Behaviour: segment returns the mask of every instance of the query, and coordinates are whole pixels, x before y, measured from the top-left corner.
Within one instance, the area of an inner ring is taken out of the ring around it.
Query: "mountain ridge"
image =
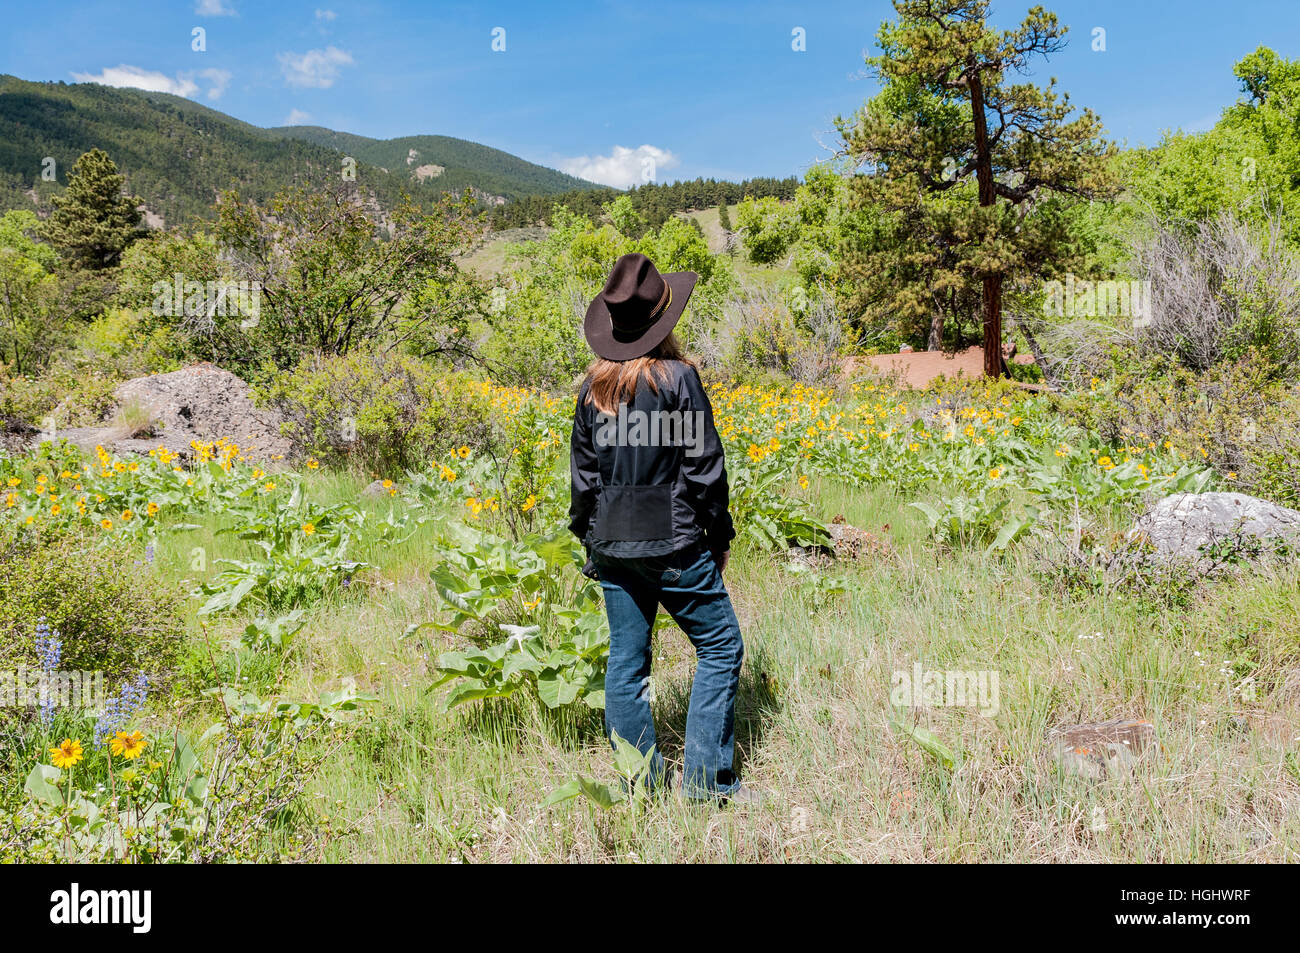
[[[169,225],[211,218],[213,201],[221,190],[234,186],[250,198],[263,201],[284,187],[337,173],[346,155],[356,160],[356,181],[373,192],[380,206],[391,207],[406,193],[425,206],[447,191],[459,194],[468,189],[490,204],[599,186],[479,143],[440,135],[419,135],[382,140],[316,126],[259,127],[192,100],[166,93],[88,83],[36,82],[0,73],[0,208],[48,209],[50,198],[64,185],[76,157],[92,148],[102,148],[113,158],[151,214]],[[54,181],[41,177],[53,158]]]

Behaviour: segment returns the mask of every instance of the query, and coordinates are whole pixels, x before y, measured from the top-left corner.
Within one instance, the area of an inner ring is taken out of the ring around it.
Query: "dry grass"
[[[776,558],[738,551],[728,577],[748,647],[738,710],[738,755],[745,780],[772,795],[760,809],[716,810],[667,801],[603,811],[582,801],[542,808],[545,795],[578,773],[612,781],[612,763],[594,718],[582,726],[557,726],[526,702],[469,705],[443,713],[417,643],[400,638],[407,624],[431,618],[438,602],[423,574],[438,558],[420,539],[363,557],[377,562],[380,576],[366,599],[319,605],[282,688],[286,696],[307,696],[352,674],[383,701],[314,785],[313,797],[336,831],[320,858],[332,861],[626,861],[1185,862],[1296,861],[1300,842],[1300,788],[1295,751],[1300,722],[1299,631],[1300,573],[1293,567],[1207,584],[1183,608],[1139,600],[1125,593],[1065,593],[1036,580],[1028,550],[1000,562],[969,553],[939,553],[923,535],[919,519],[887,489],[861,494],[814,483],[819,508],[879,534],[886,523],[894,552],[835,569],[849,577],[849,592],[815,614]],[[1050,728],[1120,715],[1149,718],[1160,740],[1131,777],[1092,782],[1063,773],[1046,753]],[[999,676],[999,711],[991,718],[963,706],[897,710],[890,702],[891,675],[918,662],[928,669],[988,670]],[[692,658],[680,632],[664,632],[656,650],[656,714],[665,755],[679,759]],[[891,725],[898,718],[914,718],[960,756],[951,772]],[[1250,702],[1232,693],[1219,667],[1244,652],[1259,669],[1258,695]]]

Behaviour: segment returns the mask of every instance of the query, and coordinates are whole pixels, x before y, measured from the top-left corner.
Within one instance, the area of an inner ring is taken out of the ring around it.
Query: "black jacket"
[[[678,361],[669,361],[670,376],[654,390],[642,383],[631,402],[610,417],[586,401],[589,384],[584,383],[578,396],[571,442],[571,530],[591,552],[625,558],[660,556],[701,542],[716,554],[727,550],[735,533],[728,509],[728,486],[723,448],[714,423],[712,410],[695,367]]]

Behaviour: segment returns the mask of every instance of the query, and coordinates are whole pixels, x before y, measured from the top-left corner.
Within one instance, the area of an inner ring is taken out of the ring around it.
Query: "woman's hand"
[[[730,550],[725,550],[717,558],[718,569],[720,573],[726,569],[729,560]]]

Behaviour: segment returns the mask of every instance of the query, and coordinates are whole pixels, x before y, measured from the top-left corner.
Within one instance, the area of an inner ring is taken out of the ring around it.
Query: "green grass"
[[[1300,571],[1286,567],[1202,585],[1187,606],[1136,597],[1131,592],[1064,592],[1036,574],[1033,546],[1001,559],[970,552],[942,553],[928,540],[919,514],[887,488],[864,492],[814,481],[808,492],[822,517],[838,514],[890,541],[892,552],[831,568],[848,580],[848,591],[815,613],[781,559],[752,551],[735,552],[727,577],[748,647],[738,707],[737,752],[744,780],[772,795],[759,809],[717,810],[664,801],[603,811],[580,800],[542,809],[545,796],[579,773],[612,782],[612,759],[595,718],[563,731],[526,701],[468,705],[443,713],[419,642],[401,638],[407,625],[432,618],[439,605],[426,573],[441,558],[428,531],[402,544],[356,553],[374,566],[353,588],[311,607],[308,626],[283,665],[261,666],[246,651],[237,670],[289,697],[308,697],[350,675],[382,700],[312,784],[311,805],[332,820],[319,860],[340,862],[495,861],[846,861],[1183,862],[1296,861],[1300,835],[1295,768],[1300,692],[1295,666],[1300,647]],[[1120,715],[1149,718],[1160,739],[1133,777],[1093,783],[1061,773],[1044,751],[1050,728]],[[1000,708],[992,718],[965,707],[897,711],[890,703],[891,675],[918,662],[926,668],[997,672]],[[660,635],[655,655],[656,713],[661,745],[669,759],[680,759],[693,656],[684,635],[671,629]],[[166,582],[199,581],[188,554],[230,555],[231,540],[199,532],[162,538],[155,567]],[[951,773],[890,723],[913,717],[960,757]],[[1231,694],[1219,669],[1224,659],[1244,654],[1259,676],[1258,695],[1249,703]],[[355,500],[365,481],[323,472],[310,476],[315,499]],[[184,703],[177,715],[200,729],[211,721],[209,703]],[[232,622],[203,629],[191,619],[196,646],[237,632]],[[438,651],[462,646],[447,636]],[[388,501],[365,501],[380,514]]]

